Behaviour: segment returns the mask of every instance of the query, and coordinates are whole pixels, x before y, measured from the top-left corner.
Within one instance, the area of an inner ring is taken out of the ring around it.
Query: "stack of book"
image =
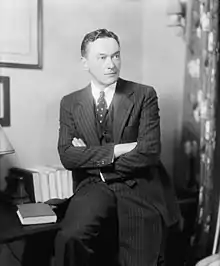
[[[26,190],[30,197],[31,202],[39,203],[38,202],[44,203],[49,200],[54,199],[63,199],[71,197],[73,194],[73,187],[72,172],[67,170],[61,166],[38,166],[38,167],[22,169],[23,168],[11,168],[11,174],[17,175],[21,175],[24,177]]]

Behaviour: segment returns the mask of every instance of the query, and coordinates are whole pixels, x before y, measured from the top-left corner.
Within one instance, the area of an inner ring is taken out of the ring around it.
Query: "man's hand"
[[[137,142],[131,142],[133,143],[129,143],[119,144],[115,145],[114,150],[114,157],[117,158],[122,155],[129,152],[135,148],[137,144]],[[86,147],[86,145],[82,139],[78,138],[73,138],[72,143],[74,147]]]
[[[83,140],[79,138],[80,139],[74,138],[73,137],[72,143],[74,147],[86,147],[86,145]]]
[[[117,158],[122,155],[129,152],[135,148],[137,144],[137,142],[131,142],[133,143],[129,143],[119,144],[115,145],[114,150],[114,157]]]

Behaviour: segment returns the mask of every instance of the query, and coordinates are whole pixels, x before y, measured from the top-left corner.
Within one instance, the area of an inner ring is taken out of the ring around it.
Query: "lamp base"
[[[22,176],[12,175],[11,176],[9,175],[6,179],[7,183],[6,194],[9,199],[8,199],[11,203],[15,205],[27,203],[31,202],[30,198],[27,192],[26,191],[24,179]]]

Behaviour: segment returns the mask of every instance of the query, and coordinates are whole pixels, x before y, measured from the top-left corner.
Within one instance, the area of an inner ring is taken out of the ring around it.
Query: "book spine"
[[[58,169],[56,172],[56,184],[57,194],[58,198],[62,199],[62,185],[61,178],[62,178],[61,174],[61,170]]]
[[[68,181],[68,197],[71,197],[73,194],[73,183],[72,172],[71,171],[67,171]]]
[[[50,199],[57,198],[58,198],[56,186],[56,172],[50,172],[49,175],[49,189]]]
[[[69,197],[69,193],[68,184],[69,186],[68,181],[67,170],[64,169],[60,172],[62,172],[62,176],[61,180],[62,184],[62,198],[64,199]]]
[[[50,199],[49,190],[49,183],[48,174],[44,172],[41,172],[40,175],[40,181],[42,196],[42,202],[44,202]]]
[[[35,197],[35,201],[36,203],[41,202],[43,202],[41,190],[40,181],[39,173],[37,172],[33,172],[32,177],[33,175],[34,191]]]

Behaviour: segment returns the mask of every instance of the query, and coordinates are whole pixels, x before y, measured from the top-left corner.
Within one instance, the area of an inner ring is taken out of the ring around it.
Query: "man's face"
[[[88,44],[86,57],[83,58],[83,62],[86,70],[88,70],[92,77],[92,80],[98,85],[103,88],[108,86],[116,82],[119,76],[121,64],[120,53],[120,48],[116,40],[112,38],[100,38],[95,41]]]

